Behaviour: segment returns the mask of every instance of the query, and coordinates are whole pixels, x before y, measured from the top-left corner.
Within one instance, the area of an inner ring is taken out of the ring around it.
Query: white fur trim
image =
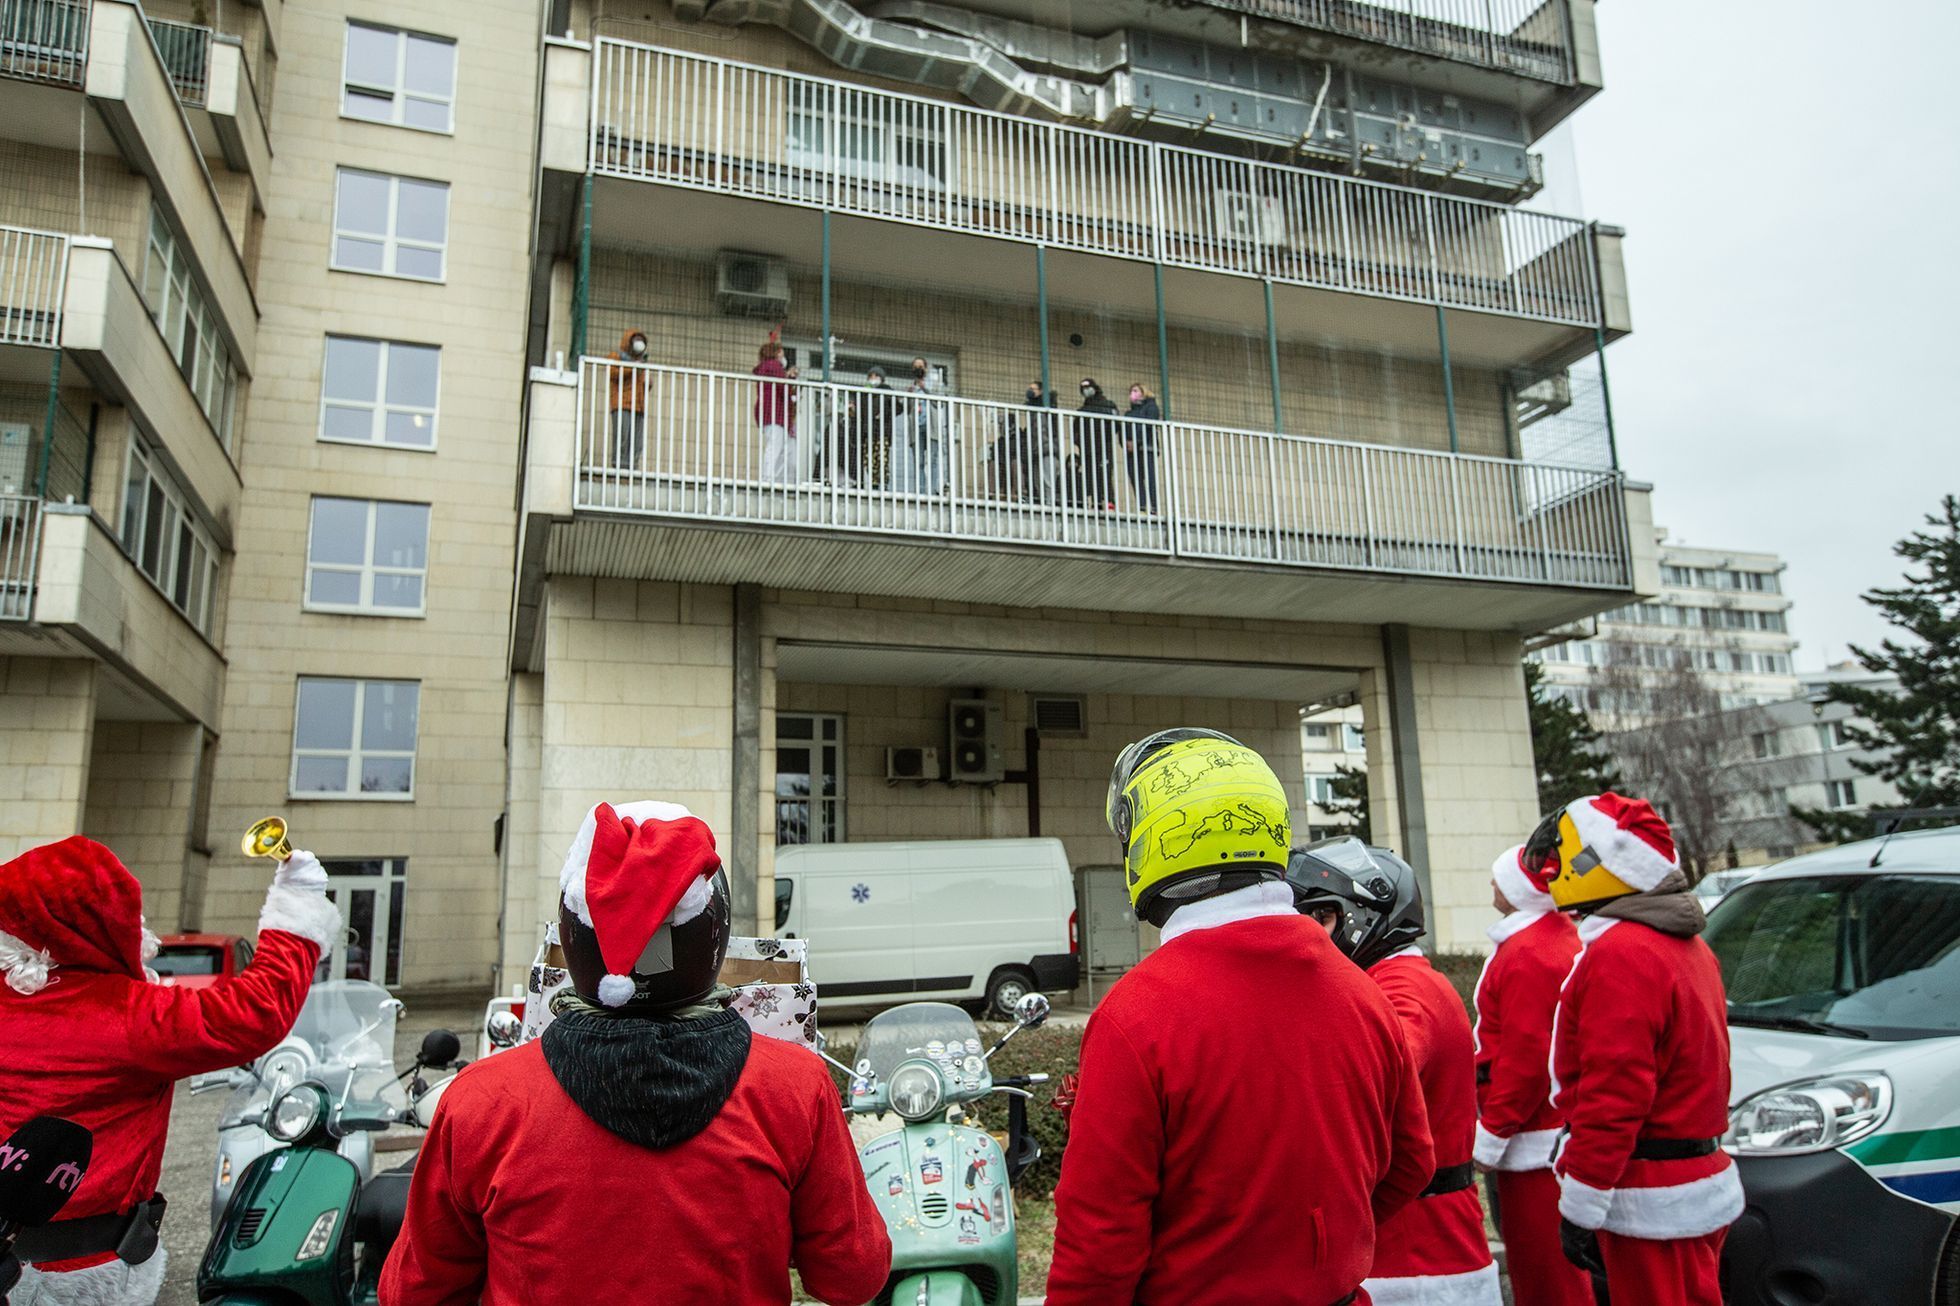
[[[1376,1306],[1500,1306],[1502,1295],[1497,1265],[1493,1262],[1475,1270],[1451,1274],[1366,1279],[1363,1286]]]
[[[1486,928],[1486,934],[1494,943],[1499,945],[1533,925],[1550,911],[1534,911],[1520,909],[1501,917]]]
[[[1525,1130],[1508,1137],[1500,1137],[1491,1133],[1479,1122],[1476,1127],[1473,1156],[1477,1162],[1492,1169],[1507,1171],[1529,1171],[1549,1168],[1552,1163],[1552,1154],[1561,1131],[1557,1129]]]
[[[141,1265],[132,1266],[118,1260],[84,1269],[48,1274],[26,1265],[21,1280],[8,1297],[11,1306],[153,1306],[160,1294],[165,1280],[167,1253],[160,1245],[155,1254]]]
[[[1499,856],[1493,863],[1492,875],[1500,892],[1518,913],[1540,913],[1552,910],[1554,905],[1549,894],[1535,885],[1525,874],[1520,864],[1523,846],[1519,845]]]
[[[606,974],[599,982],[597,993],[598,1000],[604,1005],[610,1007],[621,1007],[631,1000],[634,992],[634,982],[630,977],[616,974]]]
[[[35,948],[13,935],[0,930],[0,972],[4,972],[9,986],[22,996],[30,996],[40,991],[53,981],[50,974],[58,965],[47,951]]]
[[[688,886],[668,919],[674,925],[685,924],[702,914],[712,902],[713,876],[704,876],[697,879]]]
[[[1622,829],[1586,799],[1570,805],[1567,810],[1582,840],[1599,858],[1605,867],[1630,887],[1642,893],[1651,890],[1670,874],[1679,870],[1678,857],[1669,857],[1631,831]]]
[[[294,888],[275,883],[269,887],[260,914],[258,926],[260,931],[277,930],[293,934],[311,941],[326,952],[340,936],[344,927],[339,910],[322,890]]]
[[[1263,881],[1214,897],[1202,899],[1179,907],[1172,912],[1162,930],[1161,942],[1167,944],[1181,935],[1246,920],[1295,914],[1291,887],[1281,879]]]
[[[582,821],[569,850],[560,875],[561,896],[579,920],[588,926],[593,924],[586,901],[585,888],[586,871],[596,830],[596,814],[598,807],[596,803]],[[688,809],[678,804],[645,800],[636,802],[612,804],[618,816],[643,822],[648,820],[671,821],[693,815]]]
[[[1660,1240],[1699,1237],[1729,1226],[1744,1211],[1744,1193],[1736,1166],[1731,1163],[1716,1173],[1679,1184],[1640,1188],[1594,1189],[1569,1176],[1561,1176],[1560,1214],[1583,1227],[1598,1228],[1625,1236]]]
[[[1619,923],[1619,918],[1594,915],[1581,919],[1576,928],[1582,943],[1582,951]]]

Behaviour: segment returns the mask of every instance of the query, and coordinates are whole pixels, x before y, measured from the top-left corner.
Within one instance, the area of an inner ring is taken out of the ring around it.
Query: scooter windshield
[[[320,981],[313,986],[287,1038],[251,1065],[252,1078],[233,1091],[223,1108],[220,1129],[255,1119],[285,1092],[304,1079],[328,1084],[335,1101],[387,1100],[384,1084],[398,1089],[392,1055],[398,1006],[385,989],[367,981]]]
[[[980,1058],[984,1048],[973,1020],[963,1009],[948,1003],[912,1003],[882,1012],[867,1023],[859,1043],[856,1067],[862,1075],[866,1071],[882,1084],[890,1079],[892,1072],[906,1061],[925,1060],[938,1066],[951,1087],[979,1086],[986,1068]]]

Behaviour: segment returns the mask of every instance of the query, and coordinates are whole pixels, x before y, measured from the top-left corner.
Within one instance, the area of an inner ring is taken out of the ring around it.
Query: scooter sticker
[[[890,1180],[888,1186],[888,1192],[891,1197],[900,1197],[905,1192],[905,1185],[902,1177],[895,1174]]]
[[[934,1185],[943,1181],[943,1162],[937,1156],[929,1156],[923,1159],[920,1166],[921,1182],[926,1185]]]
[[[960,1218],[959,1225],[958,1242],[963,1245],[977,1245],[980,1240],[978,1228],[974,1219],[970,1214]]]

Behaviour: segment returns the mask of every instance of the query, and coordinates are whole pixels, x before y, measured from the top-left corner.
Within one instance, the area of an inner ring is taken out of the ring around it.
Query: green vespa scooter
[[[858,1151],[871,1195],[886,1220],[893,1247],[892,1276],[877,1300],[897,1306],[1012,1306],[1019,1294],[1012,1184],[1040,1155],[1039,1145],[1027,1129],[1025,1106],[1031,1086],[1048,1081],[1046,1074],[994,1079],[987,1066],[992,1056],[1020,1031],[1042,1025],[1050,1012],[1046,997],[1030,992],[1018,1003],[1015,1026],[984,1054],[976,1025],[963,1009],[946,1003],[911,1003],[881,1013],[864,1027],[850,1081],[848,1111],[880,1116],[895,1111],[906,1123],[901,1129],[866,1142]],[[979,1128],[967,1105],[995,1091],[1010,1093],[1008,1147],[1005,1153],[992,1135]]]

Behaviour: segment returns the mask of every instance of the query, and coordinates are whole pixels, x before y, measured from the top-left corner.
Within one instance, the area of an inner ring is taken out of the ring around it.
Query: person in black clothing
[[[895,428],[898,399],[889,386],[883,369],[875,365],[868,370],[866,384],[871,392],[856,394],[850,418],[855,456],[858,460],[858,484],[862,489],[888,489],[891,460],[891,442]]]
[[[1081,447],[1087,502],[1108,511],[1115,511],[1114,455],[1115,427],[1119,424],[1101,419],[1102,415],[1115,416],[1119,411],[1094,379],[1086,377],[1078,384],[1082,400],[1079,412],[1096,415],[1085,420],[1078,419],[1078,441]]]
[[[1157,471],[1157,422],[1161,420],[1161,410],[1158,400],[1143,383],[1133,383],[1129,391],[1129,407],[1125,415],[1138,421],[1125,427],[1124,442],[1126,467],[1138,508],[1154,516],[1158,514]]]

